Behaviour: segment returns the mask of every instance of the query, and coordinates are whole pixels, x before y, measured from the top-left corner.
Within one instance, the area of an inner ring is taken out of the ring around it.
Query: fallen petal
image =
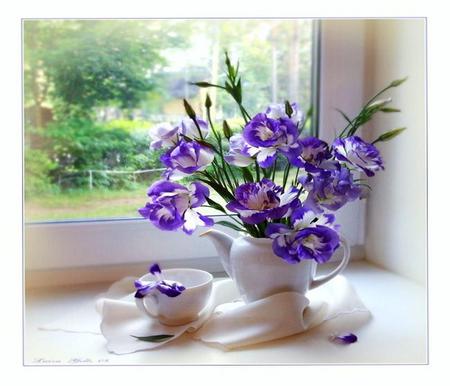
[[[348,334],[338,335],[333,335],[331,338],[332,341],[336,343],[343,344],[351,344],[357,342],[358,339],[356,335],[352,333],[346,333]]]

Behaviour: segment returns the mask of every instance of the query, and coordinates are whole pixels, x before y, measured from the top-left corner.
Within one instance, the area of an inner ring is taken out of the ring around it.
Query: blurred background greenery
[[[203,104],[207,91],[213,102],[212,115],[219,127],[225,118],[235,132],[241,129],[242,122],[237,108],[229,96],[214,89],[200,89],[188,83],[198,81],[222,83],[224,70],[223,53],[226,48],[234,62],[239,59],[242,77],[244,105],[252,115],[264,110],[269,103],[297,101],[305,112],[311,106],[312,20],[224,20],[26,20],[24,26],[25,221],[89,218],[135,217],[137,208],[145,204],[145,188],[160,175],[159,151],[149,151],[148,130],[158,122],[167,121],[175,124],[184,117],[182,99],[186,97],[199,114],[204,115]]]

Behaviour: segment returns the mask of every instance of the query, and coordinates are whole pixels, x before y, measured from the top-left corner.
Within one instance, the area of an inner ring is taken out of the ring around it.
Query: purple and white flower
[[[150,200],[145,207],[139,209],[139,213],[144,217],[149,219],[157,228],[164,230],[175,230],[182,228],[185,233],[192,234],[197,226],[212,226],[214,222],[211,218],[203,215],[194,210],[204,204],[209,194],[209,189],[199,182],[193,182],[187,187],[171,181],[162,180],[156,182],[149,187],[147,194]]]
[[[312,259],[320,264],[328,261],[339,246],[340,242],[339,236],[333,224],[335,217],[331,215],[317,216],[312,212],[298,206],[291,215],[291,226],[275,223],[269,224],[266,230],[266,236],[273,239],[272,248],[275,254],[290,264],[296,264],[303,260]]]
[[[171,147],[177,143],[178,139],[178,127],[174,127],[166,122],[160,124],[153,128],[149,130],[149,135],[151,139],[150,149],[157,149]]]
[[[326,209],[336,211],[350,201],[353,201],[361,197],[363,192],[361,188],[354,183],[352,173],[344,166],[336,164],[336,168],[325,172],[313,175],[309,174],[305,176],[300,177],[299,181],[308,193],[306,200],[304,202],[304,206],[316,213],[321,213]]]
[[[230,145],[229,153],[224,157],[227,162],[232,165],[241,167],[245,167],[249,165],[253,162],[253,157],[259,152],[258,148],[253,147],[248,144],[243,138],[242,134],[236,134],[231,136],[229,140],[229,147]]]
[[[238,187],[235,192],[235,199],[226,205],[227,209],[238,214],[245,223],[252,224],[257,224],[269,219],[279,219],[289,215],[292,209],[297,203],[298,190],[292,187],[288,192],[283,192],[283,188],[277,185],[267,178],[263,178],[260,182],[243,184]]]
[[[382,160],[379,152],[376,146],[366,142],[357,136],[353,136],[345,138],[337,138],[333,144],[333,151],[336,158],[341,161],[347,162],[361,170],[368,176],[374,176],[375,172],[381,169],[384,169]]]
[[[181,134],[192,139],[203,139],[207,137],[209,133],[209,129],[208,124],[204,121],[200,119],[196,118],[197,126],[192,119],[188,119],[186,118],[181,121],[179,129],[180,134]],[[200,127],[200,132],[198,131]]]
[[[170,179],[179,179],[198,171],[204,170],[207,166],[211,164],[214,158],[214,154],[211,149],[195,141],[188,142],[183,140],[181,140],[176,147],[170,149],[160,157],[161,161],[168,168],[164,175]]]
[[[297,140],[299,133],[297,126],[289,119],[285,118],[275,119],[268,118],[265,113],[258,113],[245,127],[243,133],[243,137],[246,143],[252,147],[257,149],[256,154],[256,159],[259,165],[264,168],[268,168],[272,165],[276,158],[278,151],[287,154],[295,150],[299,147]]]
[[[174,297],[178,296],[186,289],[185,286],[180,283],[175,281],[169,280],[163,278],[161,270],[158,264],[154,264],[149,267],[149,272],[156,277],[157,281],[147,281],[135,280],[134,285],[137,290],[135,294],[135,298],[142,298],[144,297],[153,291],[156,290],[170,297]]]
[[[290,161],[293,165],[297,167],[304,168],[307,172],[311,173],[315,173],[320,172],[324,169],[320,167],[324,161],[329,160],[332,156],[327,143],[315,137],[307,137],[298,140],[300,146],[298,148],[298,153],[291,153]]]
[[[289,119],[299,128],[303,127],[305,120],[305,116],[302,110],[301,111],[296,103],[292,103],[291,106],[293,112],[292,113],[290,119],[289,117],[286,112],[286,108],[284,104],[270,104],[266,110],[266,114],[268,118],[274,119],[278,119],[282,118],[285,119]]]

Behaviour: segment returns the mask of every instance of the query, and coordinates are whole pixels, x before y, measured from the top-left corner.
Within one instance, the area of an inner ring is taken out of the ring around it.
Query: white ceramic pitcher
[[[333,271],[323,276],[316,277],[317,262],[310,260],[304,260],[297,264],[289,264],[272,252],[272,239],[264,238],[254,238],[250,236],[244,236],[234,239],[225,233],[215,230],[209,230],[201,235],[212,240],[222,261],[223,266],[228,275],[234,280],[241,295],[246,302],[251,302],[281,292],[292,291],[304,294],[309,290],[317,287],[327,282],[344,270],[348,263],[350,256],[350,250],[345,239],[341,235],[341,243],[344,253],[341,263]]]

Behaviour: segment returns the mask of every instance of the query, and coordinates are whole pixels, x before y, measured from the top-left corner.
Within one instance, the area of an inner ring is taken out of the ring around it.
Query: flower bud
[[[189,117],[189,118],[194,119],[196,118],[196,116],[195,112],[191,106],[187,101],[186,99],[183,99],[183,102],[186,113]]]

